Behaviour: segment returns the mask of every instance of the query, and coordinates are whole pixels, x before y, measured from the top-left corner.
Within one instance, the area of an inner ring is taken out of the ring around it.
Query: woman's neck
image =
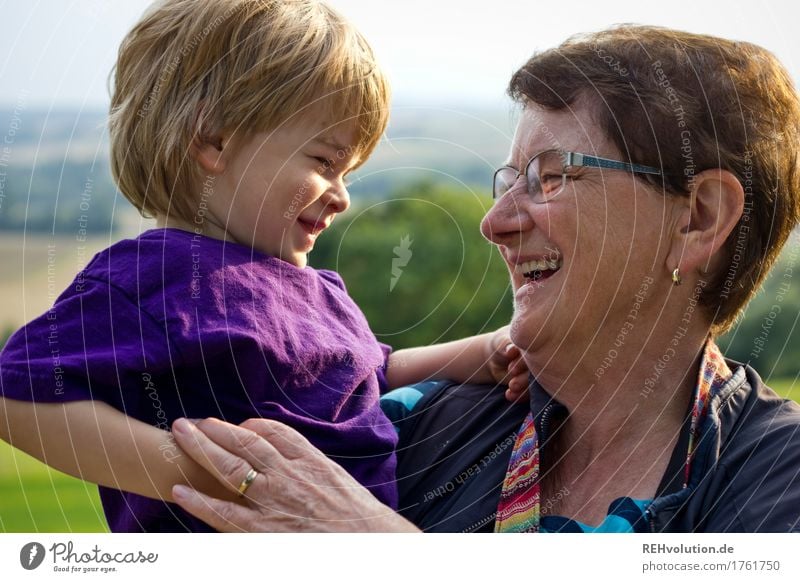
[[[696,330],[688,330],[676,343],[673,337],[651,337],[644,343],[629,342],[624,349],[617,350],[615,360],[599,375],[597,363],[602,361],[603,355],[591,356],[591,350],[586,351],[584,357],[576,359],[575,354],[553,354],[548,359],[550,364],[541,368],[536,366],[536,361],[527,361],[542,387],[568,409],[568,417],[558,431],[560,446],[582,461],[578,464],[593,463],[600,457],[626,457],[633,448],[641,449],[642,443],[654,443],[662,449],[665,442],[671,442],[682,426],[696,382],[707,331],[698,326]],[[537,359],[535,355],[527,354],[526,360]]]
[[[629,343],[636,349],[618,351],[616,360],[598,378],[596,365],[581,365],[535,369],[535,361],[528,362],[543,388],[567,408],[569,414],[551,429],[543,459],[541,489],[544,513],[567,516],[590,525],[598,525],[605,517],[609,504],[615,499],[625,496],[648,500],[656,495],[680,435],[696,383],[707,332],[700,329],[687,333],[675,347],[672,337],[659,341],[651,339],[645,343]],[[552,362],[570,362],[569,354],[548,358]],[[583,361],[594,364],[587,355]]]

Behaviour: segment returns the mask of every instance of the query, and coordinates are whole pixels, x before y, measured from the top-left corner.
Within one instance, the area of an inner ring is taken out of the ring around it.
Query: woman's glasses
[[[522,172],[508,166],[501,167],[494,173],[493,188],[493,199],[497,200],[509,191],[516,183],[520,176],[525,175],[528,193],[533,201],[538,204],[549,202],[559,195],[564,189],[570,168],[579,167],[592,167],[661,176],[662,172],[658,168],[637,164],[633,164],[572,152],[566,152],[559,150],[546,150],[536,155],[529,160]]]

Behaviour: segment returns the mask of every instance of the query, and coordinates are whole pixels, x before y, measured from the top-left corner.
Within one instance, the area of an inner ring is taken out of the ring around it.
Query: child
[[[159,228],[116,244],[97,255],[48,312],[13,335],[0,358],[0,436],[56,468],[97,483],[111,531],[209,531],[208,527],[170,503],[172,485],[184,482],[214,495],[234,497],[176,447],[167,428],[176,418],[217,416],[236,423],[255,416],[277,419],[297,429],[385,503],[395,507],[395,432],[378,407],[379,391],[436,376],[475,382],[499,382],[512,370],[522,375],[518,353],[507,351],[504,330],[466,340],[389,355],[389,347],[379,344],[336,273],[306,268],[306,257],[317,237],[349,203],[344,177],[366,160],[386,127],[388,86],[364,38],[330,8],[313,0],[165,0],[154,5],[123,41],[117,63],[110,124],[112,169],[120,190],[146,216],[156,217]]]

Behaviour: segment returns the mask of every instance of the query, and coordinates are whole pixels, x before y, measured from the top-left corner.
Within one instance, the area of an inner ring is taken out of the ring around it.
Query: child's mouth
[[[306,232],[312,236],[317,236],[328,227],[324,222],[308,222],[298,218],[298,223]]]

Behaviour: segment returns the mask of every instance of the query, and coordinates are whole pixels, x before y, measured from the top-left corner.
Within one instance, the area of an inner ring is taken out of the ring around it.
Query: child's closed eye
[[[334,162],[326,157],[319,156],[309,156],[319,164],[318,170],[321,174],[328,171],[333,168]]]

